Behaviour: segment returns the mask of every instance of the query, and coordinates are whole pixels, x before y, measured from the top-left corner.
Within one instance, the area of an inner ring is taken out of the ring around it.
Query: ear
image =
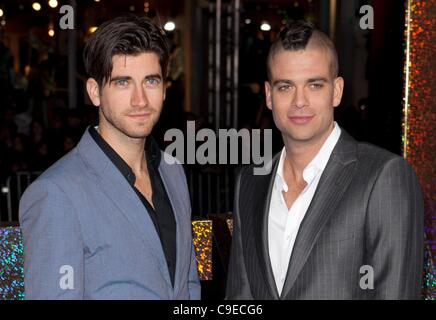
[[[265,88],[266,100],[266,104],[268,108],[268,109],[272,110],[272,89],[270,83],[267,81],[265,81]]]
[[[343,93],[344,85],[344,79],[341,77],[337,77],[334,81],[334,90],[333,103],[333,107],[338,107],[341,102],[342,97]]]
[[[86,83],[86,86],[87,92],[94,106],[100,106],[101,101],[100,100],[100,92],[98,84],[95,79],[91,78],[89,78]]]

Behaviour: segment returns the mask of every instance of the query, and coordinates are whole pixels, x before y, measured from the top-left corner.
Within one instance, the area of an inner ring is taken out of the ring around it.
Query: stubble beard
[[[104,122],[106,122],[106,126],[110,126],[114,130],[129,138],[134,139],[143,139],[150,135],[159,118],[159,114],[154,110],[146,110],[151,113],[150,117],[141,123],[128,123],[129,121],[134,122],[133,120],[129,119],[127,115],[123,114],[117,117],[106,116],[102,110],[100,117],[104,117]]]

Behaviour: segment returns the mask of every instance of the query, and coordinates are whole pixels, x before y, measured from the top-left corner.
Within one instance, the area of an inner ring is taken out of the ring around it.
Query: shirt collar
[[[127,180],[131,185],[135,185],[136,177],[131,168],[101,136],[96,129],[98,127],[89,126],[89,132],[91,136],[97,144]],[[146,157],[147,165],[150,169],[150,166],[156,170],[158,170],[161,158],[161,153],[159,148],[155,140],[152,136],[148,136],[146,140],[144,153]]]
[[[341,134],[341,130],[338,124],[334,121],[334,128],[333,130],[317,154],[310,162],[303,171],[303,178],[309,185],[319,172],[323,172],[332,153],[334,148],[338,141]],[[288,186],[284,178],[283,167],[286,156],[286,151],[285,146],[282,151],[277,170],[276,177],[278,177],[278,182],[284,191],[287,192],[288,190]]]
[[[320,171],[324,171],[332,152],[338,141],[341,133],[341,129],[335,121],[333,130],[317,154],[312,160],[306,167],[303,172],[303,177],[306,170],[310,171],[310,168],[313,167]]]
[[[284,163],[286,156],[286,151],[285,147],[283,147],[280,158],[276,174],[276,182],[278,185],[276,186],[282,189],[286,192],[288,192],[288,186],[284,178],[283,167],[284,167]]]

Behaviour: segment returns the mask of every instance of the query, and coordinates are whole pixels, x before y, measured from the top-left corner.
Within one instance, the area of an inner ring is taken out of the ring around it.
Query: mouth
[[[143,119],[148,117],[152,114],[150,113],[136,113],[132,114],[129,114],[128,117],[135,119]]]
[[[315,116],[289,116],[290,121],[295,124],[301,125],[309,123],[314,117]]]

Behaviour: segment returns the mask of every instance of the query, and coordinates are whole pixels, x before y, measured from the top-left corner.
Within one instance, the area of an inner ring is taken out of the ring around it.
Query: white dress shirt
[[[288,209],[285,201],[282,192],[288,192],[288,186],[284,178],[283,169],[284,162],[286,158],[286,150],[283,148],[277,170],[271,197],[268,221],[268,240],[269,254],[277,288],[280,296],[285,281],[290,259],[297,234],[301,223],[311,202],[321,176],[325,168],[333,150],[341,134],[341,130],[335,121],[333,130],[323,145],[318,153],[306,167],[303,172],[303,178],[307,185],[297,198],[290,209]]]

